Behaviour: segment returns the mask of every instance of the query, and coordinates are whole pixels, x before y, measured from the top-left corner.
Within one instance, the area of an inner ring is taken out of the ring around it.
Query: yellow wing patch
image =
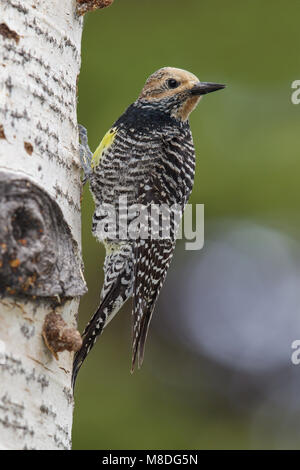
[[[115,127],[109,130],[105,135],[94,153],[92,158],[91,165],[92,169],[95,169],[99,164],[105,150],[107,150],[112,144],[117,133],[117,128]]]

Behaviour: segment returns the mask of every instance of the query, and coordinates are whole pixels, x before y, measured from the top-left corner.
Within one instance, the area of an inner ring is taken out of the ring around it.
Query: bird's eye
[[[168,87],[173,89],[178,87],[180,83],[176,80],[174,79],[170,79],[167,81]]]

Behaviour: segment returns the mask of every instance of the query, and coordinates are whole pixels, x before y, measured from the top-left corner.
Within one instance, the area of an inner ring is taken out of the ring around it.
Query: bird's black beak
[[[190,91],[191,95],[198,96],[213,92],[218,90],[223,89],[227,86],[223,84],[212,83],[208,82],[200,82],[193,86],[193,87]]]

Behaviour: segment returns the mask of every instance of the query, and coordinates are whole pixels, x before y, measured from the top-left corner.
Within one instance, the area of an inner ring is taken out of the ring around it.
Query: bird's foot
[[[92,172],[91,165],[92,156],[93,156],[88,144],[88,140],[87,131],[85,127],[84,127],[80,124],[78,124],[78,126],[80,141],[79,153],[81,165],[84,172],[83,183],[84,184],[89,178]]]

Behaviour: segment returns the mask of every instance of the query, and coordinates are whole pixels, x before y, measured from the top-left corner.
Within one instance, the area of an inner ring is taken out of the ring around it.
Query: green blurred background
[[[104,134],[129,104],[136,99],[147,77],[162,66],[172,66],[189,70],[202,80],[227,84],[227,89],[205,97],[190,118],[197,156],[195,185],[190,203],[205,203],[205,236],[222,238],[222,229],[215,228],[218,221],[225,221],[227,229],[233,219],[235,226],[244,221],[280,234],[293,244],[293,259],[298,257],[299,221],[299,107],[291,103],[291,82],[300,78],[299,29],[300,1],[239,1],[235,0],[204,2],[199,0],[116,0],[111,7],[86,15],[83,36],[78,110],[79,120],[88,130],[90,149],[95,149]],[[131,335],[130,303],[113,321],[105,331],[80,371],[76,387],[73,435],[73,449],[155,449],[274,448],[299,447],[299,430],[293,417],[293,427],[288,418],[296,412],[286,408],[287,397],[276,398],[276,406],[270,405],[267,384],[268,368],[261,374],[225,364],[192,345],[187,332],[181,334],[179,315],[184,320],[190,269],[186,263],[195,263],[200,267],[207,245],[199,253],[183,250],[183,243],[179,241],[174,262],[164,288],[163,300],[158,303],[146,350],[144,365],[140,371],[130,374]],[[96,308],[103,279],[102,268],[105,250],[91,235],[93,204],[88,187],[84,188],[83,204],[83,253],[89,293],[82,299],[79,316],[79,324],[81,331]],[[285,361],[270,371],[270,380],[277,378],[280,384],[286,383],[286,374],[293,377],[289,393],[300,389],[297,367],[290,365],[290,344],[287,344]],[[183,300],[181,310],[172,316],[172,298],[175,288]],[[256,246],[264,253],[264,244],[259,239],[259,230],[252,241],[252,260],[257,254]],[[210,310],[200,297],[196,299],[199,318]],[[222,284],[218,291],[212,274],[208,290],[221,297]],[[291,295],[285,295],[280,316],[283,322]],[[287,268],[280,278],[285,280],[297,270]],[[293,316],[296,312],[291,307],[290,328],[297,334]],[[232,343],[239,333],[235,330],[232,334]],[[263,290],[262,298],[269,295],[267,290]],[[245,300],[244,314],[249,316]],[[216,266],[217,277],[221,268]],[[230,301],[226,308],[231,312]],[[191,272],[194,283],[196,274]]]

